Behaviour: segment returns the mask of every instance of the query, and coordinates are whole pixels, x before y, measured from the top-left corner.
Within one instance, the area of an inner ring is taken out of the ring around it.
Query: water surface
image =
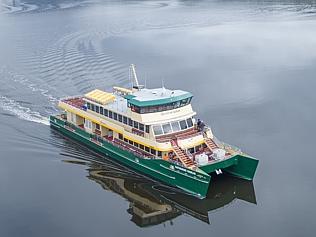
[[[184,236],[204,235],[235,236],[313,236],[315,211],[315,161],[314,154],[316,126],[315,102],[316,48],[316,2],[311,0],[257,1],[133,1],[1,0],[0,5],[0,190],[0,236],[159,236],[163,235]],[[219,139],[240,147],[261,161],[253,184],[228,177],[217,177],[206,200],[198,201],[174,190],[140,176],[101,157],[89,150],[51,130],[48,125],[48,116],[57,112],[56,103],[60,97],[82,94],[97,87],[109,91],[113,85],[129,86],[128,67],[130,63],[136,63],[140,79],[149,87],[160,87],[163,83],[166,87],[191,91],[195,95],[193,105],[200,118],[210,125]]]

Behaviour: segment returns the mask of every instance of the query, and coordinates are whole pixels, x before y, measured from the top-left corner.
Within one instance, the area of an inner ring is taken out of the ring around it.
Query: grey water
[[[155,236],[309,236],[314,236],[316,209],[315,173],[316,95],[316,1],[312,0],[203,0],[118,1],[94,0],[0,0],[0,237],[31,236]],[[260,160],[254,182],[248,182],[225,176],[216,177],[205,200],[198,200],[134,173],[51,130],[48,124],[48,115],[58,113],[56,106],[59,98],[84,93],[95,88],[110,90],[113,85],[129,86],[128,67],[130,63],[136,64],[140,80],[148,87],[165,87],[190,91],[194,94],[193,105],[199,117],[209,124],[219,139],[236,146]]]

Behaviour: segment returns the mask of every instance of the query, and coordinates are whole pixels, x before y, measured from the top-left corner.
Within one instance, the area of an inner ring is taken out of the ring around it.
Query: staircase
[[[197,166],[194,163],[182,149],[177,145],[176,141],[172,140],[171,143],[173,150],[177,157],[185,167],[190,168],[194,168]]]
[[[207,138],[206,140],[205,138],[205,143],[207,146],[211,151],[219,147],[217,145],[211,138]]]

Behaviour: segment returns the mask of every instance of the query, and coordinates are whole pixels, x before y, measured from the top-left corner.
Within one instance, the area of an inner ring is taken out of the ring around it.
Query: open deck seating
[[[77,97],[75,98],[71,98],[62,100],[62,102],[66,103],[72,106],[77,108],[82,109],[85,104],[85,102],[82,97]]]
[[[189,138],[203,134],[200,131],[193,127],[194,128],[187,129],[187,130],[174,133],[165,135],[156,136],[156,141],[159,142],[168,142],[172,140],[178,139],[180,140]]]
[[[114,138],[113,142],[117,144],[122,147],[126,148],[126,149],[135,153],[142,157],[154,158],[154,155],[145,151],[142,150],[130,144],[120,140],[116,138]]]

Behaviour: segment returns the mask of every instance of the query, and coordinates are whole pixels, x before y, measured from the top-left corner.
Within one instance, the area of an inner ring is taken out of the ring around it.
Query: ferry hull
[[[203,166],[200,167],[203,171],[209,174],[213,172],[218,169],[222,170],[226,173],[230,175],[235,176],[242,179],[249,180],[253,180],[258,164],[258,160],[246,155],[242,154],[237,154],[237,155],[225,160],[217,162],[214,164],[210,164]]]
[[[202,170],[195,171],[182,167],[161,159],[147,159],[138,157],[133,154],[114,145],[107,141],[97,141],[92,139],[92,135],[79,128],[73,127],[69,127],[64,120],[62,120],[54,116],[50,116],[50,123],[51,127],[59,131],[65,135],[86,145],[96,151],[120,163],[159,181],[178,188],[200,198],[205,198],[208,191],[209,185],[212,177]]]

